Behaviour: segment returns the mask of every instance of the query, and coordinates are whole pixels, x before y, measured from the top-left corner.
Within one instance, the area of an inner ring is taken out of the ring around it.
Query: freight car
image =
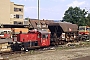
[[[50,32],[39,30],[33,29],[35,30],[31,30],[27,33],[25,34],[24,35],[21,31],[20,34],[17,34],[17,41],[14,42],[16,43],[10,43],[11,45],[11,47],[13,51],[22,50],[28,51],[28,49],[33,49],[37,48],[50,46]]]
[[[90,36],[90,27],[88,26],[79,26],[79,36],[80,40],[84,40],[82,41],[88,40],[89,42]]]
[[[51,38],[50,42],[51,40],[51,45],[56,45],[56,46],[60,44],[64,44],[68,42],[71,42],[79,40],[77,39],[78,35],[78,26],[76,24],[72,24],[67,22],[53,22],[55,23],[50,23],[48,26],[48,27],[51,32]]]

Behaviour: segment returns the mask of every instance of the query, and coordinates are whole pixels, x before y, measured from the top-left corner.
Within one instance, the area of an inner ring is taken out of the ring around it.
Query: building
[[[10,2],[10,24],[17,24],[15,25],[19,24],[23,24],[24,22],[24,5],[14,4],[14,2]]]
[[[45,29],[43,30],[48,29],[48,26],[49,24],[55,22],[52,20],[43,20],[45,19],[41,20],[35,19],[31,19],[29,20],[24,20],[24,24],[27,25],[29,25],[29,28],[32,29],[39,29],[37,28],[41,29]]]
[[[10,2],[10,0],[0,0],[0,9],[1,7],[0,12],[0,25],[3,24],[23,24],[24,20],[24,5],[14,4],[14,2]]]
[[[10,24],[10,0],[0,0],[0,24]]]

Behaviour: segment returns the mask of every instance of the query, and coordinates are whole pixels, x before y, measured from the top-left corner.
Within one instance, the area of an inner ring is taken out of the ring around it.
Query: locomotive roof
[[[56,23],[50,23],[49,26],[60,26],[63,30],[64,32],[68,32],[69,31],[69,27],[72,31],[77,31],[78,29],[78,25],[66,22],[56,22],[58,23],[54,22]]]
[[[41,33],[50,33],[50,32],[42,30],[37,30]]]

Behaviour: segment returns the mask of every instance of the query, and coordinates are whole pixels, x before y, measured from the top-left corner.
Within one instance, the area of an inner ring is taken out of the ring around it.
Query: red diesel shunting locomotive
[[[50,32],[46,31],[38,30],[32,30],[30,31],[26,34],[23,34],[21,33],[17,35],[17,42],[14,44],[12,44],[12,50],[15,51],[13,50],[17,51],[15,50],[21,50],[22,47],[25,51],[26,50],[34,48],[35,48],[39,47],[37,48],[50,46]],[[18,43],[19,42],[21,43]]]

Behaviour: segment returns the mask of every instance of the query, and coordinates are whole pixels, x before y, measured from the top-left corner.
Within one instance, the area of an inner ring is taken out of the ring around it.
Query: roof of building
[[[53,23],[55,21],[51,20],[41,20],[35,19],[31,19],[28,21],[29,20],[26,21],[25,19],[24,24],[28,25],[26,24],[32,23],[30,24],[34,27],[32,28],[37,28],[37,24],[38,26],[40,22],[40,25],[48,25],[49,23]],[[43,27],[46,28],[48,27]]]
[[[25,5],[14,4],[15,5],[19,6],[23,6]]]
[[[19,24],[21,25],[11,24],[1,24],[0,28],[1,26],[5,28],[5,27],[8,28],[8,27],[11,28],[23,28],[21,27],[25,28],[29,26],[27,25],[23,24],[25,25]]]
[[[54,22],[51,20],[30,20],[34,28],[37,28],[37,26],[39,23],[40,21],[40,25],[45,25],[43,24],[49,25],[47,24]],[[46,28],[47,28],[47,27],[46,26]]]

